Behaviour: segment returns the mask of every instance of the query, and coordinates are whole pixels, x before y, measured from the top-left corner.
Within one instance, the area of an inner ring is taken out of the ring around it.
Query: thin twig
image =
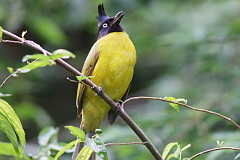
[[[5,86],[5,84],[10,78],[15,77],[18,75],[16,74],[20,72],[18,71],[15,72],[11,74],[4,80],[0,86],[1,89],[3,86],[4,84]]]
[[[13,43],[18,44],[22,44],[24,43],[20,41],[6,40],[1,40],[1,42],[6,43]]]
[[[66,79],[71,82],[76,83],[82,83],[76,80],[70,79],[68,76]]]
[[[189,158],[188,160],[191,160],[199,156],[213,151],[222,150],[240,150],[240,148],[230,147],[222,147],[218,148],[215,148],[207,150],[204,151],[196,154]]]
[[[2,83],[0,86],[1,89],[5,83],[12,77],[13,77],[13,74],[10,74]]]
[[[118,111],[119,116],[127,123],[142,141],[143,142],[147,142],[145,145],[152,154],[156,160],[163,160],[162,156],[144,133],[137,125],[128,115],[121,106],[120,109]],[[41,46],[32,41],[25,40],[14,34],[3,29],[2,28],[3,35],[4,35],[14,40],[16,40],[22,42],[23,42],[23,46],[26,46],[36,51],[47,55],[51,55],[52,54],[41,47]],[[84,79],[83,82],[88,85],[91,86],[92,90],[100,96],[113,110],[117,110],[117,108],[118,104],[111,99],[107,94],[102,91],[100,87],[96,86],[92,81],[88,79]],[[56,62],[56,63],[76,76],[84,76],[76,69],[61,59],[57,59]]]
[[[130,142],[128,143],[106,143],[105,146],[109,146],[118,145],[130,145],[134,144],[141,145],[145,145],[148,143],[146,142]]]
[[[11,74],[4,80],[0,86],[0,88],[12,77],[16,77],[18,73],[21,73],[21,71],[17,69],[14,73]],[[27,60],[27,64],[30,64],[35,62],[39,60],[37,59],[31,62],[28,62]]]
[[[178,102],[171,101],[163,98],[153,97],[146,97],[143,96],[139,97],[133,97],[126,100],[122,103],[123,107],[125,103],[131,101],[131,100],[144,99],[158,100],[172,103],[180,105],[188,108],[194,110],[202,112],[204,112],[208,113],[213,114],[222,118],[230,122],[240,129],[240,125],[239,125],[234,121],[228,117],[225,116],[221,114],[211,111],[203,109],[196,108],[186,104]]]
[[[92,86],[90,86],[86,84],[81,80],[79,81],[71,79],[68,77],[66,79],[71,82],[74,83],[83,83],[81,84],[85,85],[90,88],[93,89]]]

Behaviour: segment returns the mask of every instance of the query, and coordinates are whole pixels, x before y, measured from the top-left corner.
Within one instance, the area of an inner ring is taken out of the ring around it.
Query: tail
[[[78,143],[72,155],[72,160],[76,160],[77,157],[79,153],[84,146],[84,142],[79,142],[81,143]],[[93,135],[95,135],[95,132],[88,132],[90,133],[86,133],[86,138],[92,138]],[[94,151],[89,159],[90,160],[96,160],[96,155]]]
[[[84,143],[83,142],[79,142],[81,143],[78,143],[72,155],[72,160],[76,160],[76,159],[78,155],[78,154],[83,147],[84,147]]]

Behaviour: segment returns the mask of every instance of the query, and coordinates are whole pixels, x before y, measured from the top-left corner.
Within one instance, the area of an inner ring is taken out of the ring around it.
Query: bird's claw
[[[121,103],[117,102],[116,103],[116,107],[115,105],[116,109],[116,113],[117,112],[121,109]]]
[[[103,88],[101,87],[97,87],[99,88],[96,94],[97,96],[98,94],[98,96],[104,92]]]

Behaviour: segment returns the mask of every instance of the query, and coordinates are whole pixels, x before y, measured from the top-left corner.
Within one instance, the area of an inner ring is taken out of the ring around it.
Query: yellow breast
[[[110,96],[113,100],[118,101],[121,99],[127,90],[132,79],[134,68],[136,61],[136,53],[135,48],[128,36],[125,32],[113,32],[102,38],[97,41],[92,48],[99,53],[99,57],[93,71],[91,75],[95,77],[90,79],[97,85],[103,88],[104,92]],[[95,95],[95,93],[88,88],[85,89],[83,100],[82,121],[82,125],[85,131],[93,131],[100,127],[101,122],[109,110],[110,108],[101,98]]]

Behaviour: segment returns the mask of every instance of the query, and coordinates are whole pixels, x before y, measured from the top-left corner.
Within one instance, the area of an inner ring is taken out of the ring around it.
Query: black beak
[[[121,20],[124,15],[125,14],[121,11],[119,12],[115,15],[113,20],[111,24],[109,25],[111,26],[118,23],[119,24]]]

